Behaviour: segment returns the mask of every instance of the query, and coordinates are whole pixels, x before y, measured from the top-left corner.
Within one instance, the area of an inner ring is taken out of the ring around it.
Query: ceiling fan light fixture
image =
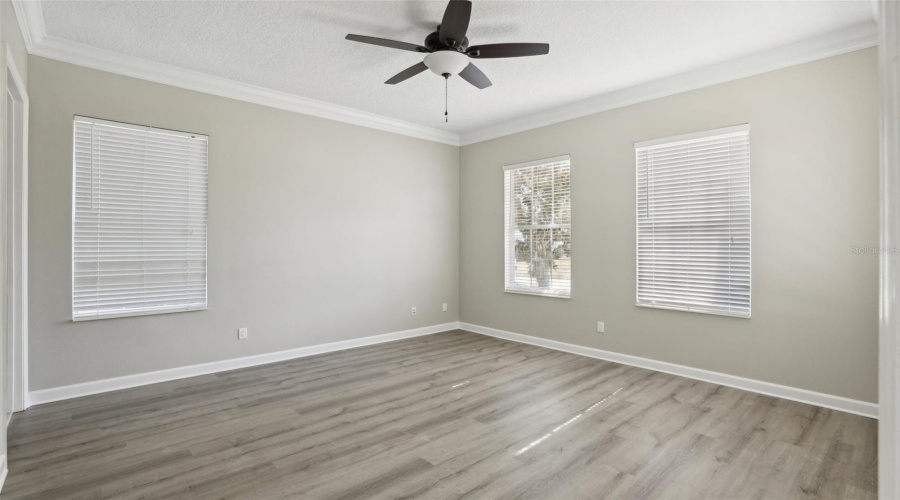
[[[428,54],[424,59],[424,63],[431,71],[440,76],[448,75],[453,76],[458,75],[469,63],[468,57],[464,54],[453,50],[444,50]]]

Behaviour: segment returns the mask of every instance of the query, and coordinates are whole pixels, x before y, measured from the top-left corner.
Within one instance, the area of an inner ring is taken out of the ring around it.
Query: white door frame
[[[881,89],[881,227],[879,361],[879,499],[900,499],[900,3],[890,0],[879,0],[879,65]]]
[[[7,186],[9,195],[7,209],[10,215],[7,226],[8,251],[7,258],[7,291],[8,365],[11,412],[17,412],[28,408],[28,275],[27,271],[28,241],[28,130],[29,100],[25,85],[8,45],[3,42],[0,46],[2,66],[6,68],[5,76],[0,78],[0,92],[3,109],[0,113],[4,126],[4,148],[1,165],[6,171]],[[6,136],[7,113],[15,110],[7,109],[6,98],[8,92],[19,105],[20,129],[12,147],[18,147],[17,160],[14,165],[8,165],[5,140]]]

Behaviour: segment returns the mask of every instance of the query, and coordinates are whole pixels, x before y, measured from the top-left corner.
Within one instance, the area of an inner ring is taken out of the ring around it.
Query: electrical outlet
[[[239,340],[247,339],[248,337],[248,328],[244,327],[240,327],[238,331],[238,336]]]
[[[605,326],[604,322],[599,322],[598,320],[597,325],[597,332],[600,333],[605,333]]]
[[[447,312],[448,311],[448,307],[447,303],[443,303],[442,306],[442,310],[443,312]]]
[[[412,316],[416,316],[417,314],[417,308],[413,306],[412,308],[411,306],[411,314]]]

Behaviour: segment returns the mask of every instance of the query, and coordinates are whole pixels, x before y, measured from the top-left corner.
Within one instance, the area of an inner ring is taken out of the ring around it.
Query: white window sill
[[[505,288],[503,292],[509,293],[529,295],[562,299],[570,299],[571,294],[564,294],[560,292],[545,291],[540,289],[522,288]]]
[[[713,311],[695,308],[685,307],[667,306],[655,305],[636,303],[635,306],[652,309],[659,309],[695,313],[720,316],[725,316],[749,319],[751,316],[749,312],[737,312],[717,311]]]
[[[208,310],[208,305],[176,308],[139,311],[132,311],[79,316],[71,318],[73,322],[78,322],[95,320],[144,316],[176,313]]]

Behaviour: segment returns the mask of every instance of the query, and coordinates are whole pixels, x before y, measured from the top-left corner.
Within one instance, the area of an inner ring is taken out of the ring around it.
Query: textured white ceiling
[[[85,2],[41,2],[47,34],[126,54],[454,132],[465,132],[648,81],[799,41],[872,20],[870,1],[514,1],[475,0],[468,36],[472,45],[502,42],[549,42],[551,48],[548,56],[476,61],[495,85],[480,91],[457,77],[450,80],[450,123],[443,122],[444,81],[429,71],[393,87],[382,82],[423,58],[420,54],[344,41],[344,34],[353,33],[419,43],[437,26],[447,2],[441,1],[151,1],[101,1]]]

